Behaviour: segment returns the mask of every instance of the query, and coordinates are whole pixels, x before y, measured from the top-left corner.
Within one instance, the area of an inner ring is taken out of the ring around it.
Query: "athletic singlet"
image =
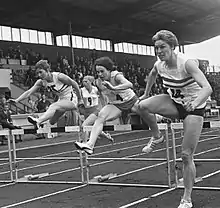
[[[129,89],[119,90],[112,90],[112,92],[122,101],[120,102],[124,102],[128,101],[135,96],[135,95],[134,91],[130,88]],[[110,83],[114,86],[120,85],[117,83],[116,82],[116,76],[120,74],[122,74],[122,72],[115,71],[111,71],[111,74]]]
[[[158,72],[162,78],[163,82],[163,86],[168,89],[167,91],[172,99],[177,103],[182,104],[182,105],[186,102],[195,100],[200,92],[201,88],[190,74],[187,73],[185,66],[186,61],[190,59],[184,54],[179,52],[178,54],[177,52],[177,68],[173,69],[169,69],[165,63],[166,62],[158,60],[155,64],[156,68]],[[205,107],[206,103],[204,103],[199,106],[196,108],[201,108]],[[194,61],[198,64],[197,60]]]
[[[99,102],[98,100],[99,98],[98,91],[97,87],[93,86],[92,85],[92,90],[90,93],[85,87],[81,88],[82,97],[84,102],[85,109],[86,108],[90,108],[96,106],[98,106]]]
[[[49,90],[51,91],[59,97],[59,99],[68,98],[68,99],[74,96],[75,98],[76,94],[73,91],[73,90],[72,86],[71,86],[64,84],[58,80],[58,75],[61,73],[59,72],[53,72],[51,73],[52,75],[53,80],[54,81],[50,82],[43,81],[44,88],[45,87]]]

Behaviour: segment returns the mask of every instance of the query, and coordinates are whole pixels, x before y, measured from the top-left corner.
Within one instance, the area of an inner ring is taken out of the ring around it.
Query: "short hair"
[[[85,76],[84,76],[83,80],[86,79],[88,79],[92,84],[95,80],[94,77],[89,75]]]
[[[112,71],[114,70],[114,62],[108,57],[102,57],[97,59],[96,59],[94,64],[95,68],[97,65],[105,67],[107,70]]]
[[[169,45],[175,49],[176,46],[178,46],[178,40],[175,34],[168,30],[161,30],[157,32],[152,38],[153,43],[154,43],[159,40],[163,40],[164,41]]]
[[[35,68],[36,69],[44,69],[45,71],[49,71],[50,67],[50,66],[47,60],[40,60],[36,63]]]

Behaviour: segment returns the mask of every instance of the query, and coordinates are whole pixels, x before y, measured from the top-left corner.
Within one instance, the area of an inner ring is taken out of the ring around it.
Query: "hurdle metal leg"
[[[174,185],[177,186],[178,184],[178,170],[177,163],[176,159],[177,160],[176,154],[176,150],[175,135],[175,130],[171,127],[172,140],[172,144],[173,158],[174,175],[174,179],[175,183]]]
[[[80,165],[81,178],[81,182],[84,183],[85,182],[84,175],[83,159],[83,155],[82,151],[79,151]],[[81,132],[78,132],[78,140],[80,143],[82,139],[81,138]]]
[[[89,177],[90,179],[89,174],[89,167],[88,156],[86,152],[84,152],[85,156],[85,169],[86,179],[86,183],[90,182],[89,181]],[[85,131],[85,140],[87,141],[89,137],[89,131]]]
[[[171,187],[171,175],[170,160],[169,145],[169,144],[168,129],[165,130],[166,144],[166,151],[167,165],[167,174],[168,186]]]
[[[12,134],[11,129],[10,131],[10,135],[8,136],[12,139],[13,151],[13,161],[15,176],[15,181],[19,180],[18,179],[18,175],[17,162],[16,148],[15,139],[15,135]]]
[[[14,176],[13,174],[14,170],[13,172],[12,158],[12,154],[11,143],[9,133],[7,136],[8,146],[9,160],[10,175],[11,182],[12,181],[14,181]]]

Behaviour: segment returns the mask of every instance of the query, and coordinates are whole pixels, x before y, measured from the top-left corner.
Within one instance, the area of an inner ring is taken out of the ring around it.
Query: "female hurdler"
[[[68,76],[62,73],[56,72],[51,72],[50,66],[46,60],[41,60],[35,64],[36,73],[39,78],[33,86],[28,90],[21,95],[17,99],[11,100],[11,101],[16,103],[26,98],[27,98],[38,90],[43,87],[48,89],[58,96],[58,101],[57,101],[50,105],[46,112],[42,114],[38,119],[32,116],[28,116],[28,121],[34,125],[36,130],[41,126],[43,122],[49,120],[51,125],[55,124],[58,120],[66,111],[73,110],[77,110],[78,105],[82,105],[82,99],[79,87],[76,81],[73,80]]]

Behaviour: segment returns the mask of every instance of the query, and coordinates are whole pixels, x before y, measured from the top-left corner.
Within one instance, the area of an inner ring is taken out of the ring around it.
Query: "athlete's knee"
[[[103,122],[104,123],[106,119],[106,117],[105,113],[101,112],[99,112],[99,113],[96,120],[100,121],[98,122]]]
[[[193,155],[185,151],[182,151],[181,156],[182,160],[184,164],[187,164],[193,161]]]
[[[147,102],[141,101],[140,103],[139,101],[138,108],[140,111],[146,111],[150,112],[151,110],[150,104]]]
[[[52,120],[49,120],[50,125],[54,125],[56,122],[57,121],[50,119]]]

